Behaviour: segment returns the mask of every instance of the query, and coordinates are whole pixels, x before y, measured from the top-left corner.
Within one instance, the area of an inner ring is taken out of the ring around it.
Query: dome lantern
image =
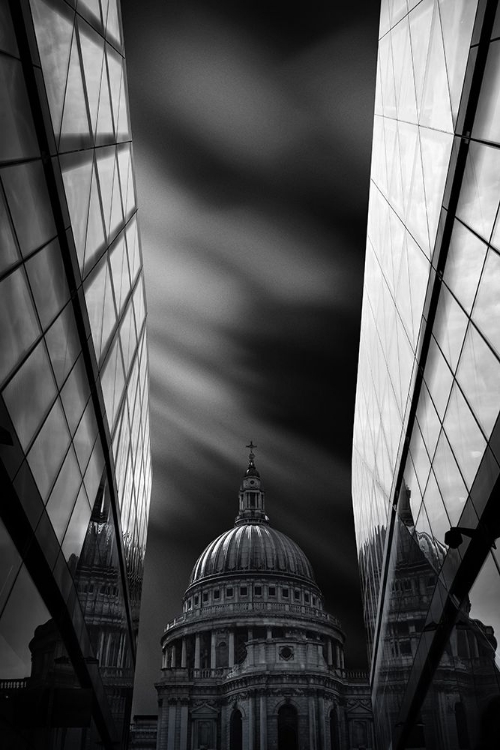
[[[235,522],[238,525],[244,523],[268,523],[269,520],[265,512],[265,494],[262,488],[260,476],[254,461],[255,457],[254,450],[257,446],[251,441],[246,447],[250,449],[249,458],[249,463],[241,484],[239,494],[239,512]]]

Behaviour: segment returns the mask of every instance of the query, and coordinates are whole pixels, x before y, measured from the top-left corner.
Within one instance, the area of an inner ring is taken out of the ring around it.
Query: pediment
[[[198,706],[191,711],[191,715],[193,719],[208,719],[217,718],[218,714],[219,713],[217,709],[207,703],[203,703],[202,705]]]

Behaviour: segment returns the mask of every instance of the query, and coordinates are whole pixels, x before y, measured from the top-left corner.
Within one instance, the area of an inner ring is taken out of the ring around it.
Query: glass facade
[[[0,747],[49,748],[125,747],[129,722],[151,481],[145,298],[135,190],[120,9],[117,0],[0,0],[0,337],[0,719]]]
[[[499,301],[500,273],[500,18],[496,2],[468,0],[383,0],[381,10],[366,259],[353,448],[353,503],[379,750],[410,748],[461,749],[494,746],[500,735],[500,566],[500,557],[493,541],[500,535],[500,335]]]

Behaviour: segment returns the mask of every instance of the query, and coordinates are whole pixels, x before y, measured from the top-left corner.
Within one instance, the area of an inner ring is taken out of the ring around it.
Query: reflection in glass
[[[453,387],[443,425],[444,430],[451,445],[462,474],[467,485],[470,489],[486,446],[486,442],[482,433],[468,406],[460,389],[456,383]]]
[[[500,149],[471,141],[469,147],[464,178],[456,215],[488,242],[490,237],[498,206],[498,197],[500,190]]]
[[[482,90],[475,116],[472,137],[476,139],[500,143],[500,40],[490,43],[486,66],[482,83]]]
[[[5,401],[22,447],[26,450],[35,433],[55,400],[57,393],[48,358],[44,340],[42,339],[5,388],[3,394]]]
[[[456,526],[467,500],[468,493],[446,435],[442,430],[438,443],[433,463],[433,469],[451,524]],[[429,506],[428,511],[434,527],[435,527],[434,516]],[[444,535],[436,537],[444,541]],[[438,530],[434,528],[435,533]]]
[[[1,175],[7,200],[22,254],[26,254],[41,246],[56,235],[56,231],[48,193],[45,180],[43,166],[39,160],[3,168]],[[27,214],[31,220],[26,221]]]
[[[69,291],[60,248],[58,240],[54,240],[33,256],[26,264],[26,268],[30,285],[43,330],[47,328],[69,299]]]
[[[0,383],[9,374],[39,335],[39,325],[37,321],[23,268],[19,268],[0,282],[0,314],[2,322],[0,329],[0,350],[3,354],[0,358]]]
[[[466,337],[457,372],[457,379],[467,399],[487,438],[489,437],[499,411],[500,403],[500,362],[474,326],[470,324]]]
[[[57,399],[36,438],[28,454],[28,462],[43,500],[46,501],[50,489],[56,477],[70,442],[70,437],[60,400]]]
[[[455,220],[444,272],[444,280],[466,311],[470,314],[482,270],[487,248],[485,244],[459,221]]]
[[[500,273],[500,257],[491,247],[488,252],[472,314],[472,318],[481,332],[487,339],[494,348],[497,354],[500,355],[500,298],[498,294],[498,285],[497,281]]]
[[[0,140],[0,161],[12,160],[37,157],[39,153],[38,145],[23,77],[21,62],[5,55],[0,55],[0,110],[2,114],[2,136]],[[0,24],[4,20],[0,19]]]

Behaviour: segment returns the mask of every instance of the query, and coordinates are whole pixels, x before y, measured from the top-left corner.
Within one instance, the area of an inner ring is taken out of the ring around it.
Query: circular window
[[[281,648],[279,652],[279,655],[281,659],[288,660],[292,658],[293,658],[293,651],[290,647],[286,646],[282,648]]]

